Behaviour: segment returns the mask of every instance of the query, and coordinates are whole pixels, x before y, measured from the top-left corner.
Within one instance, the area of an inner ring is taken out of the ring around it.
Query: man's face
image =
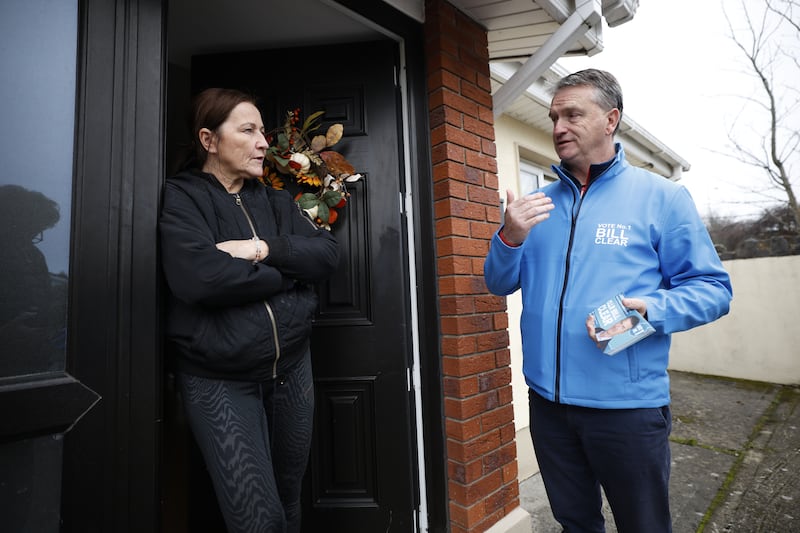
[[[588,86],[574,86],[561,89],[554,95],[550,109],[550,117],[553,122],[553,136],[554,146],[559,157],[571,169],[588,169],[588,165],[605,162],[613,156],[613,132],[619,118],[618,110],[604,111],[593,99],[595,89]]]
[[[615,336],[626,331],[630,330],[633,326],[633,318],[628,317],[610,327],[607,331],[607,336]]]

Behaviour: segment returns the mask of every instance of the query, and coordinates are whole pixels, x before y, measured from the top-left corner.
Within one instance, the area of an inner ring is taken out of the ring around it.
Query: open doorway
[[[398,73],[402,71],[400,44],[325,3],[315,0],[278,4],[250,1],[221,6],[217,2],[177,0],[170,3],[167,137],[167,170],[173,170],[181,146],[188,140],[182,124],[191,95],[208,86],[230,86],[256,94],[263,103],[262,112],[268,130],[279,125],[286,110],[300,108],[304,115],[323,110],[323,131],[331,121],[344,124],[345,135],[339,147],[366,178],[351,188],[347,214],[333,229],[342,249],[343,262],[332,280],[319,288],[320,303],[312,345],[316,392],[315,438],[305,483],[303,518],[305,531],[415,531],[420,495],[420,469],[416,421],[419,404],[409,381],[414,360],[413,327],[407,228],[401,203],[407,184],[402,112]],[[173,532],[219,531],[220,523],[212,491],[182,416],[179,399],[166,378],[163,530]]]

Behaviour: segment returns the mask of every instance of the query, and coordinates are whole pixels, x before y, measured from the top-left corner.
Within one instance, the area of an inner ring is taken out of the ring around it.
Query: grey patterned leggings
[[[295,533],[300,531],[300,496],[303,476],[307,465],[312,433],[314,397],[310,355],[307,350],[297,364],[274,380],[259,383],[211,379],[183,374],[177,376],[188,421],[205,461],[229,533]]]

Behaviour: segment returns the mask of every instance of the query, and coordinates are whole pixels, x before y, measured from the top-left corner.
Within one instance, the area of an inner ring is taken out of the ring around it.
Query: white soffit
[[[584,9],[583,5],[587,3],[598,3],[597,11],[606,17],[607,24],[612,27],[632,19],[640,0],[576,0],[449,0],[449,2],[487,29],[490,60],[495,61],[520,60],[532,56],[574,12]],[[596,28],[590,28],[571,43],[566,53],[570,55],[592,55],[602,50],[601,28],[598,24]],[[384,0],[393,3],[402,0]]]
[[[577,5],[575,10],[556,28],[554,33],[531,55],[505,84],[493,93],[493,112],[495,117],[501,115],[526,88],[533,83],[552,65],[561,57],[567,54],[573,44],[579,41],[588,32],[602,27],[601,10],[600,0],[584,0]]]
[[[632,20],[640,0],[447,0],[453,5],[487,30],[490,61],[504,61],[523,60],[533,55],[558,29],[572,14],[585,8],[584,4],[596,2],[608,26],[613,27]],[[602,24],[596,24],[569,43],[566,55],[593,55],[602,50]],[[424,22],[425,0],[382,0],[401,12],[420,22]]]
[[[523,62],[516,75],[494,94],[494,115],[499,116],[532,83],[559,58],[566,55],[594,55],[602,50],[602,16],[610,27],[632,20],[640,0],[449,0],[452,4],[487,29],[490,62],[509,61],[519,61]]]

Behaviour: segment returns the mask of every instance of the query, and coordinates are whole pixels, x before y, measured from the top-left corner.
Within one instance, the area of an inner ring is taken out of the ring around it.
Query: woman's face
[[[202,170],[215,174],[219,178],[234,180],[258,177],[262,175],[264,159],[268,144],[265,138],[263,124],[260,113],[252,103],[242,102],[233,109],[225,122],[214,132],[207,134],[207,143],[208,157]],[[203,143],[203,129],[200,134]]]

